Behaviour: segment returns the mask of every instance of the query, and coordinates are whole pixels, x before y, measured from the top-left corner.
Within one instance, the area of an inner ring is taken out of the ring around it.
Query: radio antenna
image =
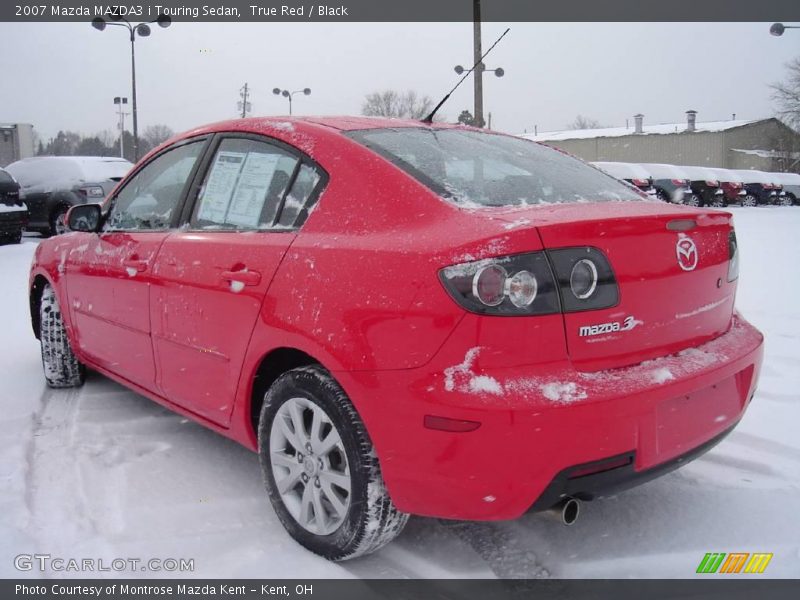
[[[449,99],[451,95],[461,84],[477,67],[483,60],[503,38],[510,30],[508,27],[485,53],[480,58],[463,76],[456,84],[442,99],[435,107],[428,116],[423,119],[422,122],[427,123],[431,123],[435,115],[444,103]]]

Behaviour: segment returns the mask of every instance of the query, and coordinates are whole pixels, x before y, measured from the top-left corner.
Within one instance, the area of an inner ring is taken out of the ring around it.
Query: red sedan
[[[29,280],[33,331],[41,341],[45,378],[53,388],[81,385],[88,367],[259,452],[271,503],[292,537],[313,551],[336,561],[373,551],[398,535],[410,514],[473,520],[513,519],[528,511],[561,507],[565,523],[575,519],[579,502],[654,478],[701,454],[736,426],[753,395],[762,359],[762,335],[734,311],[739,254],[730,213],[651,202],[646,196],[574,158],[534,142],[469,128],[407,121],[344,118],[258,119],[225,122],[190,131],[154,150],[115,188],[103,205],[76,205],[67,216],[71,232],[39,244]]]

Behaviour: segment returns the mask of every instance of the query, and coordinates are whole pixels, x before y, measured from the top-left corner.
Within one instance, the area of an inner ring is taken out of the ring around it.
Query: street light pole
[[[152,33],[149,24],[156,23],[163,28],[168,28],[171,24],[171,18],[165,14],[161,14],[155,19],[151,21],[134,24],[130,23],[126,18],[115,14],[109,16],[110,21],[106,21],[103,17],[95,17],[92,21],[92,26],[99,31],[104,31],[107,25],[112,25],[126,27],[129,32],[129,36],[131,47],[131,67],[133,134],[133,162],[138,161],[138,120],[135,65],[135,42],[137,33],[140,37],[147,37]]]
[[[282,90],[276,87],[272,90],[275,95],[281,95],[287,98],[289,102],[289,115],[292,116],[292,99],[294,94],[301,93],[305,95],[310,95],[311,91],[310,88],[306,88],[299,90],[293,91],[285,90],[287,89]]]
[[[118,110],[119,124],[118,122],[119,135],[120,157],[124,158],[123,140],[124,128],[124,120],[126,115],[129,114],[123,111],[123,105],[127,105],[128,101],[128,97],[114,97],[114,104],[118,106]]]
[[[481,13],[480,0],[473,0],[473,63],[477,63],[474,74],[474,113],[475,126],[480,127],[484,127],[483,110],[483,73],[485,66],[481,60],[482,54],[481,25]]]

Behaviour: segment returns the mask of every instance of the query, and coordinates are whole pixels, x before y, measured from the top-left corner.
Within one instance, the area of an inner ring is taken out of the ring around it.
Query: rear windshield
[[[13,178],[7,173],[4,170],[0,169],[0,183],[13,183]]]
[[[81,170],[83,174],[84,181],[97,183],[109,180],[120,181],[131,169],[134,165],[128,161],[118,160],[106,160],[99,159],[95,160],[87,160],[81,161]]]
[[[347,135],[388,159],[443,197],[465,206],[514,206],[611,200],[642,201],[644,197],[625,184],[576,159],[555,150],[524,139],[460,129],[398,128],[353,131]]]

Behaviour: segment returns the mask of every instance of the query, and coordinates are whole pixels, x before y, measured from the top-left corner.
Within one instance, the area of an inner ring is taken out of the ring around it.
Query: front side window
[[[157,156],[130,179],[112,201],[111,211],[105,225],[105,230],[161,230],[170,228],[177,207],[180,202],[183,189],[204,146],[204,141],[197,141],[182,145]]]
[[[351,131],[349,136],[386,158],[443,197],[463,206],[517,206],[611,200],[644,200],[642,196],[616,180],[579,160],[547,147],[520,138],[460,129],[400,128]]]
[[[226,229],[239,230],[268,229],[272,228],[298,162],[298,158],[286,151],[270,143],[244,138],[229,138],[222,141],[212,159],[198,197],[191,223],[193,229]]]

